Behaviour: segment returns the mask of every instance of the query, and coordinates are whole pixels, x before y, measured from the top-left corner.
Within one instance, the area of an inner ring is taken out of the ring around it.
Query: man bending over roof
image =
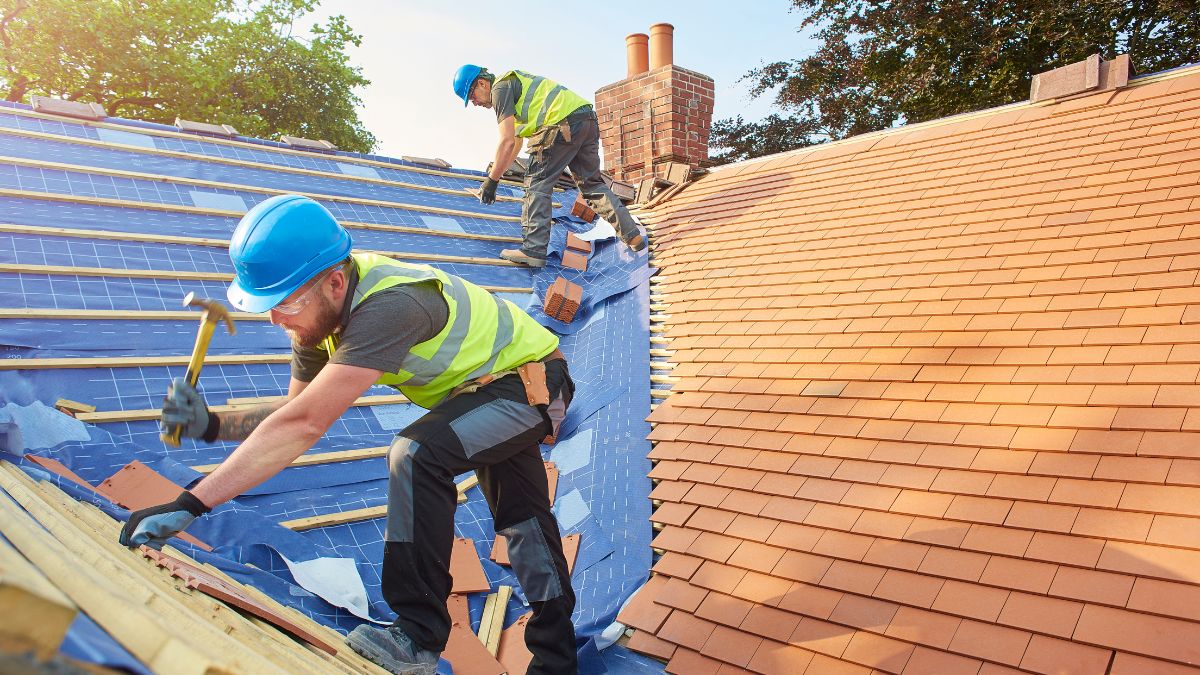
[[[215,471],[170,503],[133,512],[120,535],[121,544],[160,546],[197,518],[275,475],[311,447],[369,386],[390,384],[430,412],[397,434],[388,451],[389,493],[382,573],[382,595],[398,616],[389,629],[360,625],[346,638],[351,648],[395,673],[433,674],[452,627],[446,604],[453,583],[449,571],[457,493],[453,478],[475,469],[500,533],[507,538],[513,569],[534,609],[525,638],[533,657],[529,673],[570,673],[576,670],[575,634],[571,621],[575,598],[550,500],[539,442],[555,434],[575,390],[556,337],[513,304],[467,281],[428,266],[404,263],[374,254],[351,253],[351,236],[323,206],[303,196],[283,195],[259,203],[242,218],[229,246],[236,273],[226,295],[242,311],[264,312],[293,339],[292,372],[287,399],[243,411],[210,413],[201,395],[181,378],[174,381],[163,406],[163,425],[182,425],[184,435],[209,441],[244,440]]]
[[[582,195],[589,207],[617,228],[621,238],[635,253],[645,250],[646,243],[634,218],[600,178],[599,130],[595,112],[586,100],[551,80],[519,70],[509,71],[498,78],[481,66],[467,64],[457,70],[453,83],[455,94],[467,104],[495,109],[500,137],[493,163],[480,191],[480,201],[487,206],[494,203],[498,181],[520,152],[518,137],[529,141],[530,162],[525,178],[525,192],[522,211],[523,241],[521,248],[503,250],[499,257],[532,267],[544,267],[551,230],[553,187],[561,173],[569,168]]]

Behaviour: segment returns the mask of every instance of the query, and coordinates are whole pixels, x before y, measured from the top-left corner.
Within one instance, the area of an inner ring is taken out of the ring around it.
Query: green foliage
[[[774,91],[774,103],[784,112],[750,124],[738,117],[715,122],[710,145],[723,151],[719,160],[733,161],[847,137],[904,123],[915,123],[1028,99],[1031,76],[1099,54],[1108,59],[1128,52],[1136,73],[1148,73],[1200,62],[1200,13],[1192,0],[888,0],[793,0],[793,10],[802,15],[800,31],[812,31],[820,46],[810,57],[767,64],[746,74],[755,97]]]
[[[304,41],[290,35],[294,23],[315,9],[320,0],[0,0],[0,95],[9,101],[27,101],[31,93],[99,103],[112,115],[172,124],[175,117],[233,125],[241,134],[265,138],[288,135],[327,140],[346,150],[370,152],[376,141],[358,119],[356,89],[370,83],[349,63],[345,50],[361,40],[339,15],[313,29],[313,39]]]

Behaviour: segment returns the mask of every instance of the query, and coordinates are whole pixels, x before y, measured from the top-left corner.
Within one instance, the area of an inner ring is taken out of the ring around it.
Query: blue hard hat
[[[229,249],[236,275],[227,292],[228,301],[239,310],[256,313],[270,310],[323,270],[346,258],[352,247],[351,237],[326,208],[312,199],[298,195],[279,195],[266,200],[256,205],[242,217],[233,234]]]
[[[456,71],[453,82],[454,93],[464,101],[464,107],[468,105],[470,101],[469,97],[472,85],[484,69],[480,66],[469,64],[465,64]]]

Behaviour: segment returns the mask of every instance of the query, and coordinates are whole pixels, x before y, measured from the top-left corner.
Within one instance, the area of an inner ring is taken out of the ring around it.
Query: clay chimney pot
[[[636,33],[626,36],[627,64],[627,78],[631,78],[648,71],[648,35],[643,33]]]
[[[649,43],[649,69],[655,69],[673,64],[673,25],[668,23],[659,23],[650,26]]]

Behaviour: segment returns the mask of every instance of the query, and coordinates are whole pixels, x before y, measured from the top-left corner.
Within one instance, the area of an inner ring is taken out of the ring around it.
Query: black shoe
[[[505,249],[500,252],[499,257],[506,260],[522,265],[533,268],[540,268],[545,266],[546,262],[545,258],[536,258],[528,255],[517,249]]]
[[[355,628],[346,638],[346,642],[354,651],[392,673],[399,675],[435,675],[439,660],[440,654],[417,647],[399,626],[393,626],[383,629],[363,624]]]
[[[621,237],[622,241],[634,252],[640,252],[646,249],[647,245],[645,237],[638,231],[627,237],[625,236]]]

